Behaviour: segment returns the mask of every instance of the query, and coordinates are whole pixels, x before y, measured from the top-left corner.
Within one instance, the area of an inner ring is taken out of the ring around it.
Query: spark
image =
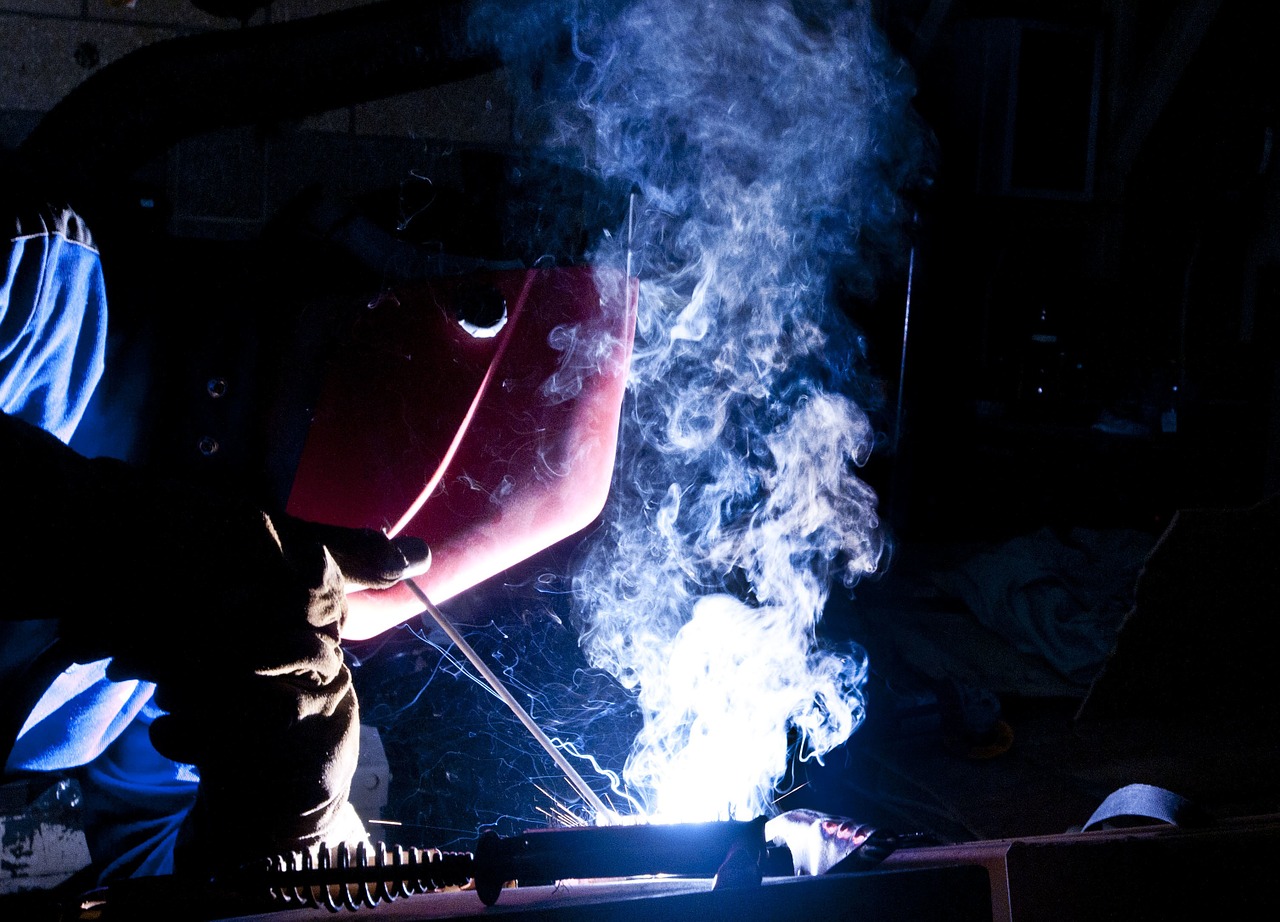
[[[804,782],[776,798],[773,802],[774,807],[784,799],[794,794],[808,786],[809,782]]]

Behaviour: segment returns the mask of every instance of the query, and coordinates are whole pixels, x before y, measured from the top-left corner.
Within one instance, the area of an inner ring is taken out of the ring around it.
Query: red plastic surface
[[[426,539],[433,549],[432,567],[415,581],[434,602],[442,602],[586,527],[602,510],[609,488],[635,320],[636,282],[588,267],[481,272],[387,293],[362,317],[326,378],[294,480],[287,511],[299,517],[344,526],[378,528]],[[422,604],[403,586],[382,592],[361,592],[343,634],[349,639],[368,638],[419,613]],[[493,300],[495,289],[507,305],[507,322],[493,337],[477,338],[456,319],[456,306],[483,295]]]

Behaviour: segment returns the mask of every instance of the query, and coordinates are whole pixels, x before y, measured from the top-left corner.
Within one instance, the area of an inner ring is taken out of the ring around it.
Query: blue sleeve
[[[103,879],[171,872],[178,831],[194,800],[198,779],[193,769],[163,757],[150,744],[149,727],[157,712],[151,700],[155,686],[145,682],[111,682],[105,675],[107,660],[70,667],[51,684],[25,722],[4,768],[9,771],[65,771],[77,767],[84,798],[85,833]],[[99,253],[79,217],[69,209],[46,208],[20,215],[0,244],[0,412],[48,432],[66,444],[71,438],[104,371],[107,305]],[[6,668],[5,650],[0,648],[0,672]]]
[[[7,237],[0,279],[0,410],[54,434],[65,443],[69,441],[103,372],[106,338],[106,298],[99,255],[80,219],[70,210],[47,209],[36,215],[24,217]]]
[[[14,742],[5,767],[6,771],[63,771],[83,765],[99,757],[151,701],[155,688],[152,683],[135,680],[116,682],[105,677],[110,660],[103,659],[88,664],[73,664],[55,678],[31,711]]]
[[[85,832],[91,854],[99,864],[99,877],[103,882],[125,877],[170,874],[174,869],[174,853],[182,826],[195,799],[199,779],[194,767],[174,762],[158,753],[150,743],[149,725],[160,712],[150,703],[125,728],[103,754],[82,768],[78,774],[84,798]]]

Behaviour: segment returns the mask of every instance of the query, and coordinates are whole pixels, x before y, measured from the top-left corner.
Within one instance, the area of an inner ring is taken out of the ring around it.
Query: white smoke
[[[835,275],[866,293],[905,224],[900,196],[913,171],[918,132],[910,111],[911,76],[890,51],[864,2],[791,3],[780,0],[644,0],[581,10],[569,83],[581,93],[559,140],[567,143],[589,124],[585,163],[606,179],[632,182],[640,195],[634,270],[641,280],[637,333],[613,496],[603,525],[585,546],[575,585],[582,645],[590,661],[636,692],[645,723],[623,773],[629,794],[653,819],[689,821],[766,814],[794,744],[803,757],[819,756],[846,740],[862,720],[866,662],[860,650],[822,650],[815,632],[833,581],[850,584],[876,568],[883,548],[873,491],[855,474],[874,443],[874,431],[857,401],[860,340],[831,301]],[[619,234],[602,242],[595,261],[617,266]]]

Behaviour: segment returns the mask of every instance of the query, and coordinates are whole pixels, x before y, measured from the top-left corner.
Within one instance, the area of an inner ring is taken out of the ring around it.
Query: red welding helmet
[[[288,502],[288,513],[310,520],[352,527],[371,527],[425,539],[432,547],[432,567],[415,582],[436,603],[442,602],[586,527],[602,511],[612,475],[623,394],[634,329],[637,285],[619,273],[577,266],[487,271],[443,278],[386,291],[352,329],[351,339],[329,370],[312,418]],[[422,605],[405,586],[362,597],[343,633],[349,639],[369,638],[419,613]]]

